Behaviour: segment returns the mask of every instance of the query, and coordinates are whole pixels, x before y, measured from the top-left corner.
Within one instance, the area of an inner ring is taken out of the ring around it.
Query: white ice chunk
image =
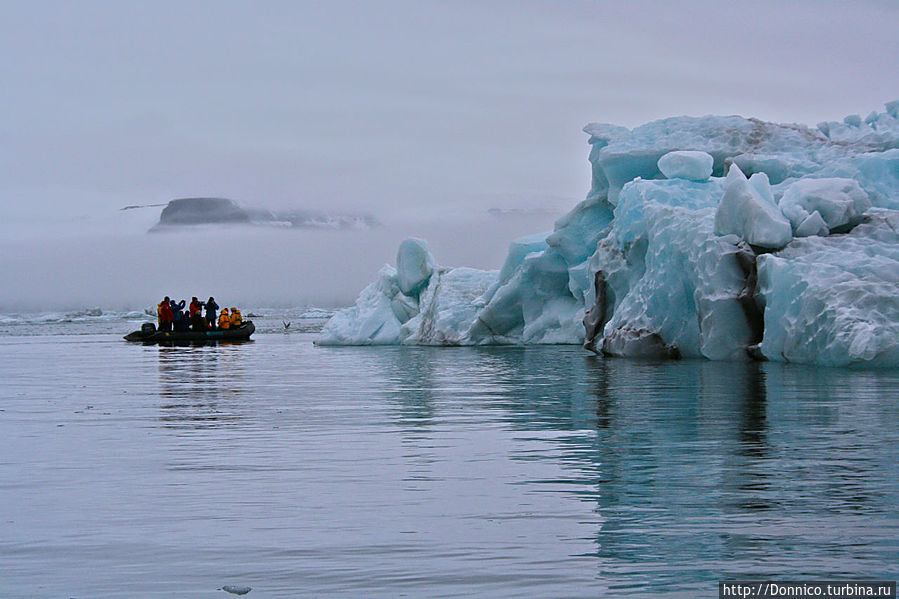
[[[758,193],[760,197],[772,205],[777,205],[772,192],[768,175],[763,172],[753,173],[749,178],[749,183]]]
[[[823,236],[829,235],[830,231],[823,218],[816,209],[809,215],[796,227],[795,234],[798,237]]]
[[[737,165],[732,165],[727,175],[725,192],[715,216],[715,232],[722,235],[736,234],[752,245],[775,249],[784,247],[792,239],[792,230],[790,224],[777,206],[772,203],[756,187],[762,184],[763,180],[751,185]]]
[[[843,227],[850,227],[859,223],[864,212],[872,206],[867,194],[854,179],[840,178],[807,178],[796,181],[787,188],[780,201],[780,208],[799,235],[798,228],[813,212],[818,212],[829,230],[837,230]]]
[[[409,238],[400,243],[397,255],[397,282],[402,293],[408,296],[416,296],[427,285],[436,264],[427,244],[424,240],[416,238]]]
[[[672,151],[659,158],[658,165],[659,170],[669,179],[678,178],[700,181],[708,180],[712,173],[714,160],[710,154],[700,151]]]

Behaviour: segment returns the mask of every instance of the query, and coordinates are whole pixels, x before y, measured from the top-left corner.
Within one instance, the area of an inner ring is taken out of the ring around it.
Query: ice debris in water
[[[673,117],[632,129],[602,124],[588,124],[592,181],[588,197],[555,223],[554,230],[514,240],[500,272],[438,266],[423,240],[409,239],[401,244],[396,267],[385,266],[352,307],[334,313],[317,342],[323,344],[481,344],[576,343],[609,356],[702,357],[718,360],[765,359],[828,365],[899,366],[899,102],[890,102],[885,112],[820,124],[817,128],[735,117]]]
[[[229,585],[225,585],[219,589],[231,594],[240,595],[244,595],[248,593],[252,590],[251,587],[243,586]]]

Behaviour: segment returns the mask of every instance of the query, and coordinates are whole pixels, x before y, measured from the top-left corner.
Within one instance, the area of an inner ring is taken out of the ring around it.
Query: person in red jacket
[[[191,329],[196,332],[204,332],[207,328],[206,318],[204,318],[202,313],[203,305],[196,296],[194,296],[189,306],[189,317]]]
[[[171,305],[169,297],[167,295],[158,305],[157,312],[158,314],[159,330],[166,331],[171,331],[174,318],[174,314]]]
[[[195,315],[202,311],[203,304],[199,302],[198,298],[194,295],[191,302],[189,306],[189,319],[192,321]]]

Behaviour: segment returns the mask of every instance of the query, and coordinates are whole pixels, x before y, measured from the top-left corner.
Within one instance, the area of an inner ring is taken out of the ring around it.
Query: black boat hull
[[[223,342],[236,342],[249,341],[250,335],[255,331],[255,327],[251,321],[246,321],[239,327],[225,330],[193,331],[155,331],[149,334],[139,330],[124,336],[124,340],[148,344],[201,344]]]

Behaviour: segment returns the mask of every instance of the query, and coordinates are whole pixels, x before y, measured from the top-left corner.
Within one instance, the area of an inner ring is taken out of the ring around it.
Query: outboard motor
[[[156,331],[156,327],[154,323],[148,322],[141,325],[141,333],[146,336],[153,335]]]

